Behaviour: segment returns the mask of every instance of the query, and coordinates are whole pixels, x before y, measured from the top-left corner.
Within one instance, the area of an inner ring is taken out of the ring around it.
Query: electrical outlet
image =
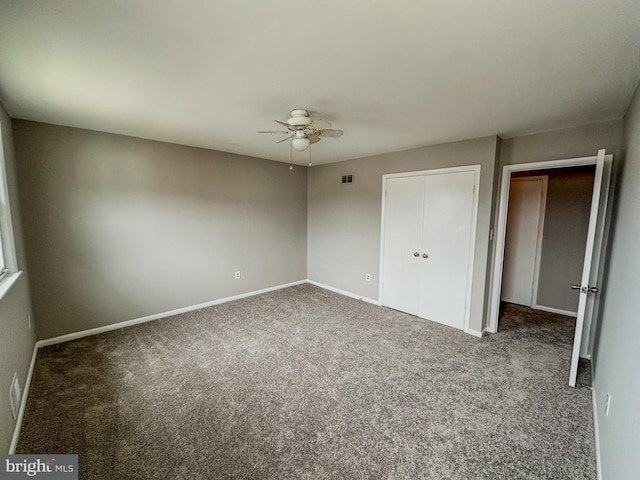
[[[365,280],[368,282],[372,281],[371,280],[371,276],[368,272],[365,276]]]
[[[241,273],[240,271],[236,271],[235,274],[235,279],[238,280],[241,278]]]
[[[606,395],[605,408],[605,416],[609,416],[611,401],[611,395],[608,391]]]

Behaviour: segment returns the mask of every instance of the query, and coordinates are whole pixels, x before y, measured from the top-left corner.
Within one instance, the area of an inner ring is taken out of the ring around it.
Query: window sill
[[[15,283],[22,273],[21,271],[17,271],[19,272],[10,273],[4,276],[0,281],[0,302],[4,296],[8,293],[14,283]]]

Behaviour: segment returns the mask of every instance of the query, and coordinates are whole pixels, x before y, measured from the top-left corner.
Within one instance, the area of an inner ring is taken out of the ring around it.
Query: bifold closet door
[[[421,253],[429,256],[425,259],[421,255],[422,267],[421,296],[419,316],[431,320],[460,329],[464,327],[467,294],[472,231],[473,203],[475,176],[473,171],[429,175],[425,176],[423,231]]]
[[[422,227],[425,176],[413,176],[388,179],[386,185],[384,243],[383,261],[384,267],[383,295],[382,303],[386,306],[415,315],[419,315],[420,303],[420,271],[422,266],[418,259],[421,254],[422,234]]]
[[[460,329],[464,329],[469,273],[473,218],[475,171],[426,174],[387,178],[386,183],[383,240],[383,272],[381,301],[383,305]]]

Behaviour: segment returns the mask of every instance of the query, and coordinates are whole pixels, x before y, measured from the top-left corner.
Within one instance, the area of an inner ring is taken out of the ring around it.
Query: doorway
[[[576,318],[579,298],[578,291],[570,289],[570,285],[580,283],[583,266],[589,222],[595,171],[595,165],[582,166],[512,173],[508,205],[501,301],[521,305],[535,309]]]
[[[599,294],[598,289],[602,279],[604,255],[600,254],[606,247],[607,234],[610,217],[611,202],[608,202],[610,189],[614,185],[610,182],[613,157],[600,150],[598,156],[515,165],[508,165],[503,168],[498,219],[498,227],[496,233],[496,251],[492,273],[492,284],[488,331],[494,334],[498,329],[505,249],[506,229],[510,187],[512,175],[521,172],[531,172],[547,169],[553,170],[572,167],[595,166],[592,197],[589,203],[589,223],[583,259],[583,266],[580,282],[569,286],[579,292],[569,384],[574,387],[578,364],[579,354],[589,356],[596,322],[593,313],[598,311]]]

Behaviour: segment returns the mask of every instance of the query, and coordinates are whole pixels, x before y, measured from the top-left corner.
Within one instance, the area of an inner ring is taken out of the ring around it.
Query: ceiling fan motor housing
[[[307,111],[303,109],[292,109],[291,112],[291,117],[287,121],[288,124],[292,126],[304,126],[308,125],[312,123],[312,121],[309,116]]]

